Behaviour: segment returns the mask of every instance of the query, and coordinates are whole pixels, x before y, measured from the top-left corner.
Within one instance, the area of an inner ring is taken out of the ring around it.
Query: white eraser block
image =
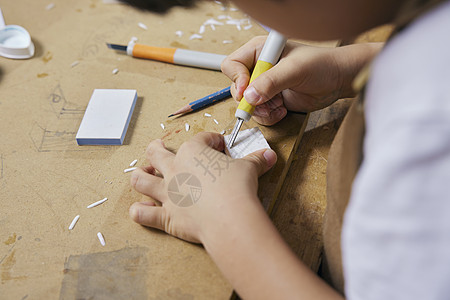
[[[226,151],[231,157],[236,159],[241,158],[249,154],[262,149],[270,149],[270,147],[262,133],[259,128],[255,127],[255,128],[240,131],[235,141],[233,146],[229,149],[226,145]],[[224,136],[225,144],[228,145],[228,142],[231,137],[231,135]]]
[[[137,90],[113,89],[95,89],[92,95],[77,133],[76,138],[78,145],[121,145],[125,137],[137,99]]]

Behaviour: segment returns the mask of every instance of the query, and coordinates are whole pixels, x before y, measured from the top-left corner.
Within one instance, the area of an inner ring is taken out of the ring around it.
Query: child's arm
[[[297,259],[283,240],[271,222],[257,197],[258,177],[272,167],[276,161],[276,153],[268,149],[258,151],[242,159],[233,160],[221,152],[224,148],[223,136],[211,133],[200,133],[180,147],[176,155],[165,149],[161,139],[151,142],[146,152],[150,166],[134,171],[130,180],[136,190],[161,202],[162,206],[157,206],[152,203],[134,203],[130,209],[130,215],[134,221],[143,225],[160,229],[185,240],[203,244],[223,273],[240,295],[246,299],[288,299],[292,298],[313,299],[325,298],[338,299],[339,295],[323,282]],[[181,206],[179,200],[188,195],[192,201],[187,201]],[[179,190],[173,196],[174,179]],[[215,167],[205,168],[212,161]],[[196,187],[195,192],[186,188]]]
[[[239,101],[243,95],[250,104],[257,105],[254,115],[255,120],[264,125],[271,125],[281,120],[286,114],[287,110],[309,112],[323,108],[331,104],[338,99],[356,96],[351,86],[354,78],[362,67],[376,55],[382,47],[383,43],[358,44],[336,48],[326,48],[307,46],[299,43],[288,41],[279,62],[271,69],[261,75],[248,86],[250,76],[249,71],[254,67],[266,37],[258,37],[253,39],[226,58],[222,64],[222,70],[233,82],[231,90],[234,98]]]

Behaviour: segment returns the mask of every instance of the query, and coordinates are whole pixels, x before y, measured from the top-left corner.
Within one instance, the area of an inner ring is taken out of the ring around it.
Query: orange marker
[[[175,64],[215,70],[221,70],[221,63],[227,56],[216,54],[197,51],[188,50],[177,48],[169,48],[157,47],[139,44],[131,42],[127,46],[111,44],[107,44],[108,47],[112,49],[125,52],[129,55],[134,57],[155,60]]]

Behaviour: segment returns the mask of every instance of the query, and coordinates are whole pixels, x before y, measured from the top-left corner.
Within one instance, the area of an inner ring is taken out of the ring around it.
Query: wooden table
[[[199,113],[168,121],[166,116],[182,105],[229,85],[230,81],[219,72],[175,66],[162,63],[140,60],[118,54],[106,48],[105,42],[124,44],[134,35],[144,44],[185,48],[225,54],[229,54],[254,36],[266,33],[255,21],[248,30],[224,25],[206,29],[201,41],[189,39],[207,19],[227,15],[239,20],[246,17],[239,11],[224,11],[217,3],[207,3],[189,12],[178,9],[165,16],[149,15],[121,5],[92,0],[54,1],[55,7],[47,9],[48,1],[4,1],[0,4],[7,23],[20,25],[28,29],[36,46],[36,54],[32,59],[24,61],[0,59],[0,294],[10,299],[125,299],[228,299],[233,290],[201,246],[185,242],[158,231],[145,228],[133,223],[128,216],[128,208],[132,202],[148,199],[130,188],[128,175],[122,172],[132,160],[139,159],[138,165],[145,165],[144,151],[149,141],[161,137],[170,149],[176,150],[181,143],[198,132],[229,130],[234,122],[235,105],[231,99],[215,105]],[[306,116],[293,114],[274,127],[261,127],[262,131],[280,157],[275,168],[261,178],[259,194],[265,206],[269,208],[281,190],[278,207],[273,212],[274,222],[299,256],[315,271],[319,266],[321,249],[320,228],[325,202],[325,173],[327,149],[343,115],[341,108],[335,107],[311,115],[309,127],[301,142],[299,150],[295,152],[306,124]],[[134,88],[139,96],[124,146],[76,146],[75,136],[89,98],[95,88]],[[110,199],[101,206],[86,210],[87,205],[105,197]],[[66,229],[76,214],[82,215],[73,231]],[[203,117],[203,112],[210,112],[219,122],[219,126]],[[103,232],[107,246],[102,247],[97,238],[97,232]],[[192,126],[189,132],[183,131],[186,122]],[[179,30],[184,32],[181,38],[174,34]],[[336,103],[345,108],[349,101]],[[148,30],[139,27],[138,22],[144,23]],[[289,164],[296,157],[293,167],[289,171]],[[222,40],[233,40],[232,44],[224,44]],[[165,122],[166,130],[161,129],[160,122]],[[120,69],[116,75],[111,72],[116,68]],[[253,121],[247,127],[258,126]],[[283,185],[287,173],[289,178]]]

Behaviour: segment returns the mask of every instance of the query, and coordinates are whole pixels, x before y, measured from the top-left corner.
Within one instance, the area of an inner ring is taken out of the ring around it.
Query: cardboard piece
[[[95,89],[92,95],[79,128],[76,138],[78,145],[122,145],[125,137],[128,127],[137,99],[137,94],[136,90],[113,89]]]
[[[231,135],[224,136],[226,147],[226,152],[233,158],[237,159],[242,158],[249,154],[259,150],[264,149],[271,148],[261,131],[258,127],[255,127],[247,130],[240,131],[235,141],[233,146],[230,148],[228,147],[228,143],[231,137]]]

